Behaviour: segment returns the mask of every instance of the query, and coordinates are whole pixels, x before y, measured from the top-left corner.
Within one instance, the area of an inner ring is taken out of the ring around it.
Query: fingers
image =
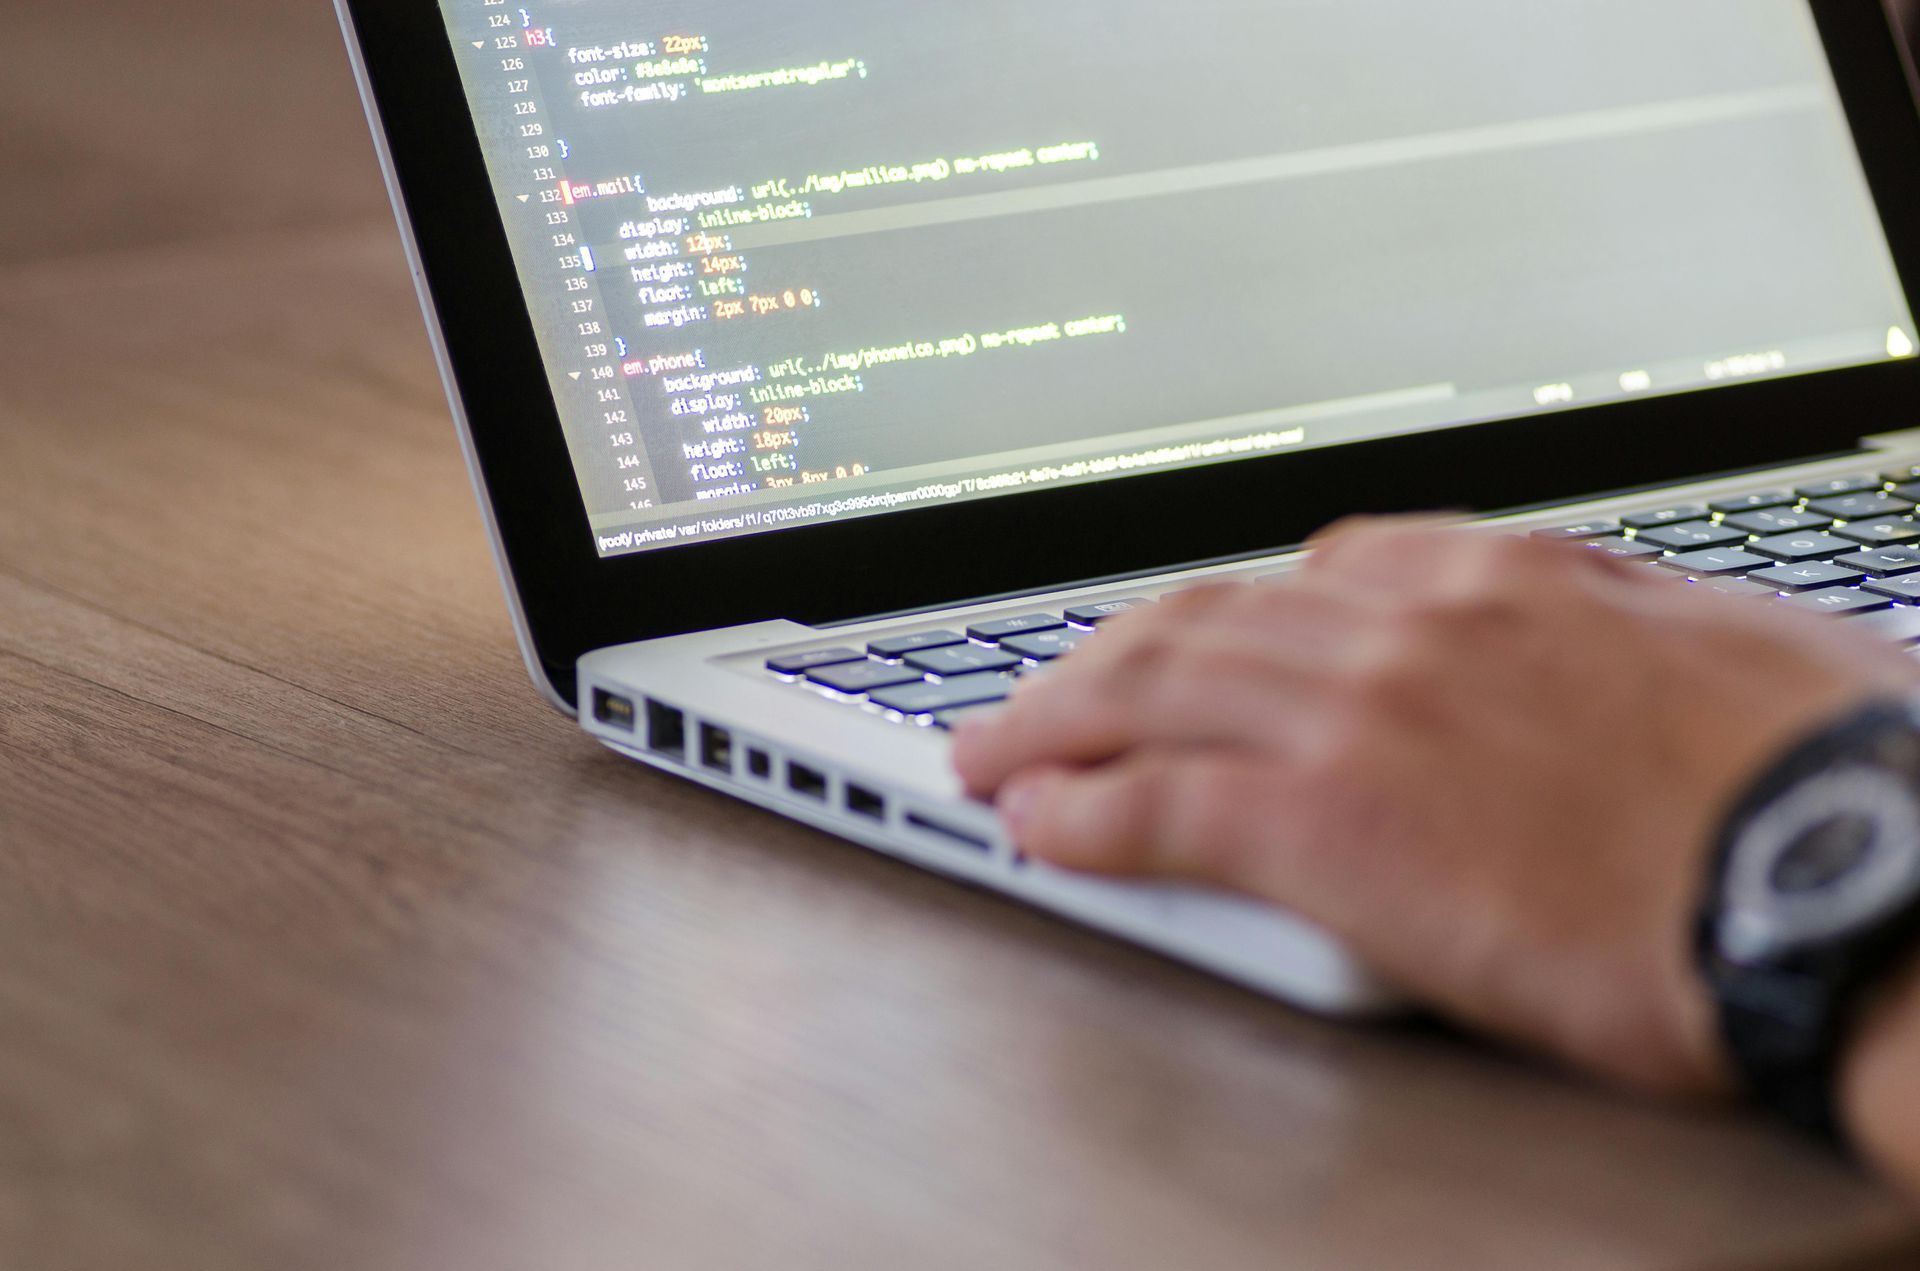
[[[1322,591],[1284,587],[1219,589],[1130,625],[1116,625],[1042,678],[1021,684],[1005,711],[962,730],[955,742],[955,763],[973,794],[992,796],[1014,773],[1036,765],[1088,765],[1145,745],[1235,745],[1283,753],[1303,743],[1321,712],[1316,707],[1332,674],[1367,647],[1374,616],[1363,604]]]
[[[1312,550],[1302,567],[1302,575],[1314,578],[1338,578],[1348,585],[1398,587],[1432,578],[1440,562],[1461,550],[1460,540],[1476,532],[1459,528],[1451,521],[1437,517],[1355,517],[1339,521],[1316,536],[1309,544]]]
[[[971,793],[989,798],[1015,773],[1035,764],[1082,765],[1103,762],[1139,745],[1238,744],[1285,754],[1322,728],[1327,685],[1357,665],[1374,662],[1386,641],[1408,638],[1390,620],[1435,599],[1487,599],[1491,622],[1502,605],[1535,590],[1564,585],[1570,557],[1550,545],[1519,538],[1441,528],[1442,521],[1408,519],[1359,522],[1334,532],[1320,561],[1289,581],[1275,585],[1206,587],[1179,594],[1152,609],[1119,620],[1047,675],[1019,687],[1006,711],[964,730],[956,740],[955,762]]]
[[[1290,582],[1281,584],[1209,586],[1175,594],[1153,608],[1126,616],[1108,625],[1058,669],[1116,680],[1129,679],[1162,663],[1194,638],[1239,636],[1262,646],[1278,648],[1305,661],[1338,655],[1373,616],[1371,598],[1363,593],[1343,594],[1335,589]]]
[[[1441,532],[1466,527],[1461,517],[1442,513],[1397,515],[1351,515],[1335,521],[1318,532],[1309,541],[1309,547],[1321,555],[1330,549],[1376,538],[1408,535],[1431,536]]]
[[[1120,876],[1148,875],[1180,877],[1228,886],[1246,885],[1251,859],[1273,854],[1283,829],[1264,813],[1274,780],[1271,764],[1230,752],[1139,750],[1118,762],[1092,769],[1037,768],[1022,774],[1007,790],[999,806],[1019,847],[1035,857],[1070,870]]]
[[[965,727],[955,739],[955,763],[973,793],[990,797],[1016,772],[1038,765],[1084,765],[1100,763],[1141,745],[1252,745],[1280,748],[1295,719],[1307,715],[1320,678],[1311,668],[1274,655],[1271,648],[1228,632],[1204,631],[1166,645],[1141,645],[1141,658],[1120,658],[1091,671],[1064,664],[1044,679],[1022,687],[1003,712]]]
[[[1619,578],[1645,579],[1653,571],[1580,546],[1522,536],[1513,532],[1457,525],[1435,517],[1353,518],[1336,524],[1313,541],[1313,550],[1302,569],[1303,576],[1347,587],[1392,589],[1399,592],[1412,587],[1436,594],[1482,592],[1527,582],[1564,581],[1570,571],[1595,571]]]

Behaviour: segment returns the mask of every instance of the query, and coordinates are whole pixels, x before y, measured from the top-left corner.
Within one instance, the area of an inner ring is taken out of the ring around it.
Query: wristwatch
[[[1920,953],[1920,703],[1881,701],[1859,710],[1796,746],[1757,782],[1730,815],[1716,845],[1711,879],[1695,930],[1697,956],[1718,1008],[1723,1039],[1752,1097],[1767,1108],[1839,1144],[1843,1138],[1835,1088],[1838,1067],[1857,1017],[1871,992],[1911,954]]]

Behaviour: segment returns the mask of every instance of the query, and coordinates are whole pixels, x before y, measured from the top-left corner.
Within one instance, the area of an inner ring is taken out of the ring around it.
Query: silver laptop
[[[618,753],[925,868],[1031,903],[1315,1010],[1355,1015],[1390,1007],[1395,996],[1329,938],[1277,909],[1197,889],[1089,880],[1024,859],[949,771],[949,728],[1100,636],[1102,624],[1204,579],[1281,585],[1300,542],[1340,515],[1445,507],[1588,545],[1759,604],[1802,605],[1920,644],[1920,375],[1912,294],[1920,275],[1920,138],[1906,64],[1876,0],[973,0],[960,6],[836,0],[342,0],[338,4],[530,673],[545,697]]]

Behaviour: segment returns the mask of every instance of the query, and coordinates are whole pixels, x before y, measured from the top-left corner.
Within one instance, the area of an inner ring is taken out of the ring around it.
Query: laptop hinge
[[[962,598],[902,610],[856,615],[809,624],[823,631],[884,621],[905,621],[936,612],[1018,601],[1029,598],[1111,586],[1120,587],[1144,577],[1170,575],[1230,565],[1302,551],[1304,543],[1294,543],[1156,568],[1147,574],[1124,573]],[[1868,436],[1855,448],[1807,455],[1782,462],[1710,472],[1680,480],[1667,479],[1654,484],[1593,492],[1570,498],[1483,511],[1475,515],[1489,519],[1547,512],[1554,508],[1633,497],[1687,485],[1733,479],[1819,463],[1869,457],[1880,451],[1920,446],[1920,427]]]

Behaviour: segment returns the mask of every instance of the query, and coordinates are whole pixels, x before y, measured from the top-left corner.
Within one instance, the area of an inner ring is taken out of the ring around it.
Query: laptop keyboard
[[[1572,542],[1624,559],[1640,561],[1720,592],[1781,601],[1814,611],[1858,620],[1888,639],[1920,645],[1920,474],[1920,467],[1888,473],[1844,476],[1793,489],[1764,490],[1711,503],[1651,508],[1610,521],[1587,522],[1535,531],[1537,536]]]
[[[1857,622],[1889,640],[1920,647],[1920,466],[1880,475],[1855,474],[1791,489],[1761,490],[1704,504],[1654,506],[1619,517],[1541,529],[1534,533],[1651,566],[1723,593],[1791,604]],[[1003,701],[1021,676],[1034,673],[1094,636],[1101,622],[1154,603],[1136,598],[999,619],[970,626],[879,638],[862,648],[844,645],[769,658],[768,673],[896,720],[942,728]]]
[[[843,645],[770,658],[766,670],[787,681],[804,684],[851,704],[869,706],[890,718],[950,729],[962,716],[1002,703],[1016,681],[1075,649],[1105,621],[1153,603],[1137,598],[1073,608],[1060,613],[1036,612],[974,625],[962,631],[945,629],[876,639],[863,649]]]

